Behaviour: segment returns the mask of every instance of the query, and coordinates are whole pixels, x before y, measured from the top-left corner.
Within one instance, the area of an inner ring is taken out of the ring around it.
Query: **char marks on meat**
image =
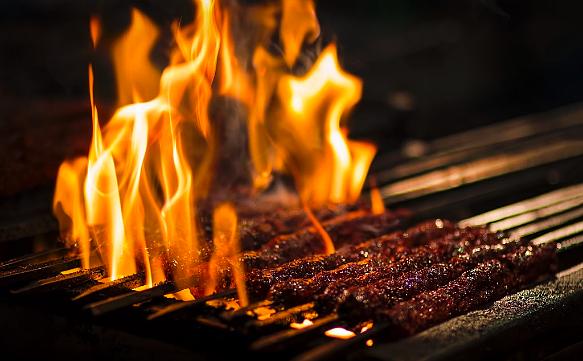
[[[455,227],[452,222],[439,220],[431,220],[410,228],[403,232],[395,232],[363,242],[359,244],[342,247],[335,253],[331,255],[320,255],[310,256],[289,262],[274,268],[250,270],[248,277],[248,287],[252,298],[265,298],[269,290],[274,284],[297,278],[305,279],[313,277],[320,272],[332,270],[348,263],[370,258],[384,257],[389,258],[404,251],[409,247],[426,242],[431,239],[441,237],[453,231]]]
[[[442,287],[429,291],[423,292],[409,300],[398,303],[392,307],[380,307],[375,309],[374,316],[375,320],[383,320],[389,322],[392,330],[396,335],[403,336],[414,334],[456,316],[476,309],[488,302],[498,299],[556,271],[556,248],[552,245],[522,247],[519,251],[511,253],[503,257],[488,260],[465,272],[459,277]]]
[[[396,277],[386,278],[374,283],[362,286],[356,284],[340,292],[330,294],[330,290],[326,290],[319,300],[329,307],[336,306],[339,312],[344,318],[357,321],[363,317],[372,317],[376,309],[391,307],[397,303],[410,298],[422,292],[432,290],[442,286],[458,277],[464,272],[469,270],[485,260],[493,258],[502,257],[510,252],[516,252],[517,248],[527,247],[524,242],[510,242],[505,244],[481,245],[475,247],[462,249],[448,262],[436,263],[426,267],[401,274]]]
[[[396,277],[408,271],[422,268],[438,262],[444,262],[454,256],[465,248],[481,244],[490,244],[498,241],[498,235],[486,232],[481,228],[468,228],[466,229],[459,229],[445,236],[433,240],[422,246],[410,248],[402,248],[397,252],[378,252],[375,257],[370,257],[360,261],[347,263],[335,269],[321,272],[314,277],[288,280],[275,284],[270,291],[270,298],[287,305],[292,305],[311,301],[320,298],[320,305],[337,303],[346,289],[355,286],[364,286],[384,278]]]
[[[337,252],[325,256],[320,234],[311,226],[289,234],[279,235],[266,242],[256,250],[241,253],[240,258],[246,269],[248,294],[254,300],[268,298],[277,305],[293,306],[312,301],[319,315],[335,312],[344,320],[354,325],[369,320],[388,324],[396,336],[410,335],[455,316],[475,309],[548,275],[556,270],[556,247],[552,245],[535,246],[522,239],[510,239],[502,232],[492,232],[484,227],[462,227],[445,220],[430,220],[404,230],[403,225],[411,216],[408,212],[399,210],[376,215],[364,210],[356,210],[333,217],[321,223],[337,246]],[[232,287],[230,270],[226,267],[221,287]],[[286,228],[271,222],[264,231],[268,234],[274,229]]]
[[[337,247],[341,247],[345,245],[356,244],[387,234],[403,226],[404,221],[410,217],[410,213],[405,210],[386,211],[381,214],[375,214],[365,211],[357,211],[346,213],[321,224],[334,242]],[[256,251],[243,253],[240,259],[247,270],[274,267],[298,258],[324,253],[324,246],[320,235],[314,227],[308,227],[297,232],[276,237],[265,244]]]
[[[303,209],[299,209],[291,211],[283,211],[275,212],[257,217],[245,219],[241,219],[240,230],[240,237],[241,249],[246,250],[255,250],[259,248],[275,237],[293,233],[301,229],[311,226],[311,222]],[[358,206],[342,206],[338,205],[321,208],[314,211],[315,216],[320,222],[324,222],[352,211],[358,210]]]
[[[276,267],[287,262],[298,259],[302,259],[299,267],[303,270],[309,270],[311,263],[303,264],[306,260],[302,257],[309,257],[315,260],[326,259],[325,256],[317,256],[325,252],[321,235],[311,226],[289,234],[277,236],[266,243],[257,250],[244,252],[239,255],[239,260],[243,265],[247,273],[247,279],[251,284],[253,277],[249,273],[258,270]],[[367,210],[362,209],[345,213],[321,223],[336,245],[341,247],[359,244],[365,241],[377,238],[382,235],[390,234],[394,230],[403,226],[411,216],[410,212],[406,210],[387,211],[380,214],[373,214]],[[220,268],[220,274],[217,280],[217,291],[233,287],[232,273],[229,263]],[[194,278],[204,280],[209,266],[203,262],[191,271]],[[191,287],[191,292],[196,298],[204,293],[204,286]],[[253,287],[249,287],[251,296],[255,294],[252,289],[260,290],[261,284],[258,280]],[[264,288],[263,295],[269,289],[269,285]],[[347,251],[336,253],[341,255]],[[335,262],[342,262],[336,258]],[[331,265],[332,269],[338,265]],[[320,270],[313,270],[314,274]],[[418,239],[419,235],[413,235]],[[334,261],[328,258],[328,262]]]

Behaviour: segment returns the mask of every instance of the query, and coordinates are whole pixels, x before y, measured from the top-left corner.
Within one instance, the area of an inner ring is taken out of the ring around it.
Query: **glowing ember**
[[[80,251],[83,269],[104,264],[110,281],[142,271],[145,276],[143,290],[171,277],[181,288],[195,269],[208,269],[196,287],[209,293],[216,291],[222,269],[232,270],[242,304],[246,304],[244,269],[234,260],[239,252],[236,209],[231,203],[214,208],[213,238],[214,254],[208,259],[203,251],[210,245],[197,221],[198,205],[210,196],[229,197],[229,189],[221,189],[216,179],[230,177],[222,173],[219,160],[230,156],[223,132],[232,119],[246,122],[249,160],[236,165],[244,169],[256,194],[269,185],[276,172],[292,175],[301,202],[309,209],[329,203],[353,202],[358,198],[376,148],[371,144],[349,140],[345,117],[361,96],[361,81],[340,68],[334,43],[328,45],[303,76],[292,72],[302,53],[304,48],[313,45],[320,33],[313,0],[283,0],[280,5],[243,5],[215,0],[195,0],[196,14],[194,22],[182,28],[177,22],[172,28],[176,45],[171,52],[168,66],[161,71],[148,59],[160,31],[149,18],[133,9],[131,26],[112,46],[112,58],[116,72],[119,108],[102,128],[93,95],[93,70],[89,69],[89,85],[93,130],[91,146],[87,156],[64,162],[59,170],[53,205],[63,238]],[[239,114],[216,115],[211,104],[225,97],[245,108],[244,118]],[[91,39],[94,47],[98,46],[103,27],[96,17],[90,19]],[[282,54],[272,54],[268,49],[273,38],[281,39]],[[335,249],[332,241],[322,228],[321,233],[328,253]],[[258,34],[241,42],[232,34]]]
[[[298,323],[294,322],[290,324],[290,327],[296,329],[302,329],[310,326],[314,324],[313,323],[312,321],[308,319],[305,319],[301,322],[303,323]]]
[[[228,299],[222,299],[212,300],[206,301],[206,304],[211,307],[218,308],[223,308],[227,310],[237,310],[241,308],[239,301],[235,299],[230,298]]]
[[[191,293],[189,289],[185,289],[178,292],[171,294],[164,295],[164,297],[174,299],[181,301],[190,301],[194,300],[194,298]]]
[[[369,322],[367,323],[361,328],[360,333],[363,333],[369,330],[374,326],[373,322]]]
[[[345,339],[349,339],[355,336],[355,333],[351,331],[344,328],[336,327],[338,328],[333,328],[326,331],[325,330],[325,335],[332,338]]]
[[[69,269],[61,272],[62,275],[66,275],[75,273],[81,271],[81,268],[77,267],[75,268]]]
[[[263,320],[267,319],[273,314],[276,312],[275,309],[268,307],[259,307],[255,309],[254,308],[253,313],[258,316],[257,317],[258,320]]]

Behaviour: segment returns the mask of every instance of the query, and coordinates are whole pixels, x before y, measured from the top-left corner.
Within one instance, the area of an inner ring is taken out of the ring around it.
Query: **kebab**
[[[438,219],[424,222],[408,229],[404,232],[395,232],[354,245],[346,246],[331,255],[314,255],[289,262],[275,268],[259,269],[251,270],[248,275],[247,285],[253,298],[264,298],[271,287],[276,283],[296,278],[310,278],[321,272],[331,270],[350,262],[359,261],[368,258],[383,256],[389,258],[411,246],[424,243],[431,239],[441,237],[455,229],[455,225],[451,222]]]
[[[467,228],[457,230],[446,236],[432,241],[423,246],[412,248],[406,248],[389,258],[380,256],[368,258],[360,261],[347,263],[335,269],[321,272],[312,278],[304,278],[288,280],[277,283],[272,287],[269,294],[270,298],[287,305],[292,305],[311,301],[332,284],[338,283],[340,289],[356,285],[355,282],[365,285],[386,278],[394,277],[411,270],[422,268],[434,263],[446,261],[462,249],[474,245],[498,243],[502,235],[489,232],[481,228]]]

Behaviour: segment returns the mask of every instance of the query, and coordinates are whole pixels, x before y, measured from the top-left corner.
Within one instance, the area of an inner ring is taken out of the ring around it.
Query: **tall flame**
[[[93,135],[88,156],[64,162],[59,171],[53,204],[64,238],[80,250],[83,268],[95,266],[94,262],[103,262],[112,280],[139,272],[144,273],[144,288],[170,277],[186,287],[189,276],[207,260],[208,276],[200,286],[208,292],[216,290],[221,264],[232,269],[242,302],[246,301],[244,273],[235,256],[239,251],[236,208],[230,203],[221,204],[213,211],[214,255],[205,259],[209,243],[197,222],[198,206],[203,199],[222,191],[214,180],[226,150],[224,117],[216,117],[213,112],[214,100],[221,97],[240,103],[246,114],[235,119],[246,119],[249,162],[238,166],[246,169],[257,193],[268,186],[276,171],[292,175],[301,201],[311,216],[310,208],[330,203],[352,202],[358,198],[375,151],[374,145],[348,139],[345,118],[360,97],[362,85],[359,79],[341,70],[334,44],[327,46],[304,76],[294,73],[297,64],[310,65],[302,55],[304,47],[314,45],[320,32],[313,0],[284,0],[278,5],[239,5],[231,1],[195,0],[196,16],[192,23],[184,27],[174,24],[172,28],[175,42],[167,67],[160,72],[149,58],[160,31],[147,16],[134,8],[130,28],[112,45],[112,58],[116,72],[119,107],[105,126],[101,127],[93,94],[93,71],[89,72]],[[96,47],[102,34],[101,24],[94,16],[90,22],[91,41]],[[276,38],[280,39],[282,52],[275,55],[268,44]],[[321,233],[329,253],[335,249],[323,227]],[[243,39],[232,34],[246,34]]]
[[[247,305],[248,301],[245,284],[245,277],[243,267],[237,256],[240,251],[238,235],[237,214],[232,204],[226,203],[220,205],[214,210],[213,219],[213,242],[215,250],[213,255],[209,263],[209,281],[206,293],[211,294],[216,290],[222,269],[232,269],[241,307]],[[220,266],[223,262],[223,267]]]
[[[330,44],[322,53],[310,71],[303,77],[288,75],[283,76],[279,84],[278,91],[281,107],[278,119],[273,122],[271,130],[277,146],[284,155],[284,162],[294,175],[301,197],[311,204],[320,205],[330,202],[348,202],[356,200],[362,187],[365,176],[376,150],[374,146],[365,143],[346,140],[346,128],[341,125],[341,121],[351,107],[360,99],[362,86],[358,79],[342,70],[338,63],[336,47]]]

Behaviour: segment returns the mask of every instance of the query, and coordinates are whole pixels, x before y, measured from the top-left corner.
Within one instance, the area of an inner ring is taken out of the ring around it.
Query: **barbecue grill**
[[[47,353],[66,359],[158,359],[227,359],[240,358],[312,360],[334,359],[415,360],[488,359],[493,358],[562,360],[575,358],[583,349],[580,331],[583,319],[579,311],[583,304],[583,177],[579,166],[583,157],[583,108],[579,105],[500,123],[424,144],[425,154],[412,156],[403,151],[378,155],[373,172],[388,208],[406,207],[413,212],[415,221],[441,216],[454,219],[462,226],[486,225],[493,231],[507,231],[510,238],[524,237],[535,244],[558,243],[559,272],[551,279],[535,284],[467,314],[452,319],[411,337],[401,339],[387,338],[387,324],[371,324],[361,332],[342,339],[328,336],[333,328],[348,328],[346,321],[333,312],[319,314],[310,303],[287,307],[263,300],[232,309],[238,293],[231,289],[191,301],[181,301],[165,296],[181,290],[173,281],[167,281],[141,291],[131,290],[141,285],[142,276],[138,274],[107,282],[104,267],[80,270],[80,257],[61,245],[51,222],[38,227],[38,218],[16,228],[3,229],[2,247],[19,256],[0,263],[0,284],[2,291],[0,314],[5,335],[1,341],[4,354],[22,357],[46,357]],[[44,251],[31,252],[40,243],[45,244]]]

